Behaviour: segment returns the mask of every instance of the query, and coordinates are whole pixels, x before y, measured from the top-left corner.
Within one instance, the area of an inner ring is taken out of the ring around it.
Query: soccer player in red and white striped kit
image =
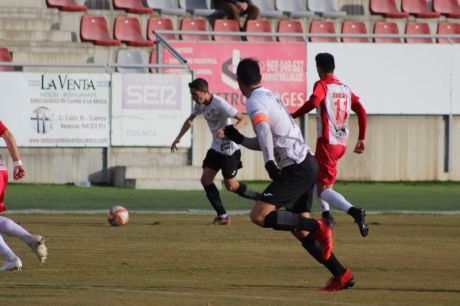
[[[345,154],[349,133],[348,120],[352,109],[358,117],[359,133],[358,140],[354,149],[355,153],[360,154],[364,152],[365,146],[366,120],[366,112],[359,99],[348,86],[343,84],[334,76],[335,64],[334,57],[328,53],[318,53],[315,58],[318,73],[320,80],[315,83],[309,100],[300,108],[292,114],[293,118],[301,116],[316,108],[317,124],[317,139],[315,155],[319,166],[319,174],[316,184],[318,197],[315,198],[320,202],[323,216],[332,226],[334,222],[329,210],[329,204],[351,215],[358,225],[362,237],[368,236],[368,226],[365,220],[365,209],[355,207],[339,193],[332,189],[336,180],[338,160]]]
[[[6,243],[3,237],[4,234],[19,238],[27,244],[37,256],[40,262],[45,262],[47,258],[47,249],[44,243],[45,242],[42,236],[30,234],[28,231],[10,219],[2,216],[0,216],[0,256],[5,260],[0,268],[0,271],[18,270],[22,270],[22,261],[11,249]],[[26,174],[24,167],[20,158],[20,154],[14,136],[6,127],[1,120],[0,122],[0,137],[2,137],[6,143],[9,152],[13,160],[14,167],[13,174],[14,180],[21,180]],[[8,169],[0,154],[0,212],[7,210],[3,202],[8,181]]]

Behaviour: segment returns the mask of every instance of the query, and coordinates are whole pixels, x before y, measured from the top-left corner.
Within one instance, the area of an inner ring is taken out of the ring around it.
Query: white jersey
[[[319,137],[323,137],[331,144],[338,144],[346,146],[347,144],[349,133],[348,120],[351,110],[351,91],[348,86],[341,84],[331,83],[327,85],[327,90],[324,102],[325,107],[323,107],[321,103],[317,110],[317,134]]]
[[[229,156],[233,154],[240,147],[237,144],[225,137],[221,138],[218,137],[214,134],[220,129],[232,123],[230,119],[234,117],[239,112],[222,98],[214,94],[212,100],[208,105],[202,104],[196,104],[191,114],[195,116],[202,114],[205,118],[213,138],[211,148],[220,153]]]
[[[280,99],[271,91],[260,86],[252,92],[246,103],[246,107],[254,128],[261,118],[266,118],[273,136],[274,154],[277,165],[281,168],[296,163],[301,163],[305,158],[307,154],[310,150],[305,142],[300,130]]]

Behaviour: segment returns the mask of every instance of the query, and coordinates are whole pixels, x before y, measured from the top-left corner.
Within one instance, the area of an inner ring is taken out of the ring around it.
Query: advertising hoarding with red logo
[[[261,68],[262,78],[262,85],[278,94],[290,112],[294,111],[306,101],[306,45],[302,43],[281,44],[277,43],[250,43],[252,44],[230,42],[226,43],[204,42],[172,42],[172,46],[185,58],[196,73],[195,77],[201,77],[209,81],[211,93],[221,96],[240,111],[245,112],[245,99],[240,92],[236,79],[236,68],[239,61],[244,58],[251,57],[258,60]],[[178,63],[176,59],[165,50],[164,57],[164,63]]]

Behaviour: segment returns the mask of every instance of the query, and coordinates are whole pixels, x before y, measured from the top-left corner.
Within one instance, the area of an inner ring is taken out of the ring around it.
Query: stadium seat
[[[387,18],[405,18],[409,16],[409,13],[405,12],[401,12],[397,7],[395,0],[371,0],[370,3],[370,9],[372,13],[376,14],[380,14]]]
[[[130,46],[135,46],[146,47],[151,46],[155,43],[149,40],[145,40],[142,35],[141,26],[139,20],[135,17],[118,16],[115,20],[114,29],[114,34],[115,38],[123,42],[125,42]]]
[[[303,27],[302,23],[298,20],[279,20],[278,27],[278,33],[302,33],[303,35]],[[281,42],[305,42],[305,38],[303,37],[294,37],[278,36],[278,40]]]
[[[238,33],[240,32],[239,25],[237,21],[232,19],[216,19],[214,25],[214,31],[219,32],[234,32]],[[220,35],[214,35],[214,40],[217,41],[241,41],[241,36],[237,35],[232,36]]]
[[[406,25],[405,34],[411,35],[419,35],[426,34],[430,35],[431,33],[428,23],[424,22],[408,22]],[[406,42],[409,43],[433,43],[433,39],[429,38],[406,38]]]
[[[249,33],[272,33],[271,21],[267,20],[249,20],[247,24],[246,32]],[[272,42],[274,41],[272,36],[255,36],[247,35],[247,41],[254,42]]]
[[[440,17],[440,13],[432,11],[428,6],[428,4],[426,0],[402,0],[402,9],[403,11],[413,15],[417,18],[438,18]]]
[[[80,27],[81,40],[84,42],[92,42],[97,45],[108,46],[117,46],[121,44],[121,41],[111,38],[106,20],[103,16],[96,16],[84,15],[81,20],[81,29]]]
[[[48,7],[57,8],[62,11],[71,11],[75,12],[82,11],[87,11],[87,7],[85,6],[79,5],[74,1],[76,0],[47,0],[47,3]]]
[[[292,18],[298,18],[313,17],[314,13],[303,8],[301,4],[301,0],[276,0],[275,5],[275,6],[277,10],[285,13]]]
[[[130,49],[121,49],[117,51],[117,59],[116,63],[123,65],[142,65],[147,63],[142,52],[140,50]],[[149,70],[147,68],[139,67],[117,67],[116,71],[123,73],[145,73]]]
[[[333,21],[327,21],[313,20],[310,25],[310,34],[336,34],[335,25]],[[336,37],[311,37],[310,40],[312,42],[336,42],[338,41]]]
[[[183,31],[201,31],[205,32],[208,31],[207,25],[207,21],[205,19],[197,18],[183,18],[181,21],[180,26],[180,30]],[[210,39],[209,36],[205,35],[186,35],[182,34],[181,37],[182,40],[193,41],[207,41]]]
[[[153,33],[153,31],[158,30],[174,30],[173,24],[171,19],[169,18],[159,18],[153,17],[149,19],[147,27],[147,38],[152,41],[156,41],[156,37]],[[168,40],[176,40],[177,36],[173,34],[162,34],[163,38],[164,38]]]
[[[111,8],[111,1],[109,0],[85,0],[84,5],[85,6],[89,9],[95,9],[110,10]]]
[[[460,18],[460,5],[458,1],[459,0],[433,0],[433,5],[434,11],[447,16],[449,18]]]
[[[258,7],[260,11],[260,15],[261,17],[272,18],[278,18],[282,17],[283,13],[279,11],[273,9],[269,0],[252,0],[252,3]]]
[[[345,20],[342,25],[342,34],[368,34],[367,28],[365,23],[361,21],[357,21]],[[370,42],[370,38],[360,37],[353,38],[351,37],[343,37],[342,40],[347,43],[366,43]]]
[[[147,0],[147,4],[151,9],[152,7],[155,11],[159,11],[162,15],[176,15],[183,16],[187,15],[186,9],[180,8],[176,5],[174,0]]]
[[[210,8],[206,0],[179,0],[179,6],[187,11],[191,12],[192,15],[199,16],[204,16],[208,17],[209,16],[214,18],[223,17],[225,16],[225,13],[222,11]]]
[[[153,10],[152,8],[146,7],[144,6],[142,0],[113,0],[113,4],[115,9],[121,9],[125,10],[129,13],[144,14],[150,14],[154,11]]]
[[[448,34],[455,35],[460,35],[460,23],[448,22],[440,22],[438,25],[437,34],[440,35],[450,35]],[[448,38],[438,38],[438,42],[441,43],[450,43]],[[460,38],[453,38],[451,39],[452,43],[460,43]]]
[[[308,0],[307,4],[308,6],[308,10],[312,11],[316,13],[325,18],[337,18],[344,17],[348,14],[346,12],[337,10],[336,6],[335,5],[334,0]]]
[[[400,34],[399,31],[397,24],[394,22],[377,21],[374,25],[374,34]],[[401,39],[399,38],[374,38],[375,43],[401,43]]]
[[[12,62],[12,58],[8,49],[6,48],[0,48],[0,62]],[[0,71],[15,71],[15,68],[12,66],[0,66]]]

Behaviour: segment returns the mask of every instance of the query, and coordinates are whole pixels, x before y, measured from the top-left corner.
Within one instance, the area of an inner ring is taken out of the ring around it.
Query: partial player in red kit
[[[33,235],[12,220],[6,217],[0,216],[0,256],[5,260],[0,268],[0,271],[18,270],[22,270],[22,261],[11,249],[6,243],[2,236],[5,234],[19,238],[27,244],[37,256],[40,262],[45,262],[47,258],[47,249],[44,243],[45,242],[43,237],[38,235]],[[6,143],[14,165],[13,176],[14,180],[21,180],[26,174],[25,170],[21,161],[19,151],[14,136],[6,127],[1,120],[0,123],[0,135]],[[8,170],[5,162],[0,155],[0,212],[7,210],[2,200],[4,199],[6,187],[8,183]]]
[[[351,215],[358,225],[362,237],[368,236],[368,226],[365,220],[365,209],[355,207],[340,194],[333,190],[337,174],[337,162],[345,154],[349,133],[348,120],[352,109],[358,117],[359,135],[354,150],[357,154],[363,153],[365,148],[366,116],[365,110],[358,98],[347,85],[342,84],[334,75],[335,65],[334,57],[328,53],[318,53],[315,59],[320,80],[315,83],[312,94],[307,102],[291,116],[296,118],[305,114],[316,108],[317,114],[317,142],[315,155],[319,165],[319,175],[316,183],[318,199],[321,205],[323,217],[333,226],[334,222],[329,210],[329,204]]]

